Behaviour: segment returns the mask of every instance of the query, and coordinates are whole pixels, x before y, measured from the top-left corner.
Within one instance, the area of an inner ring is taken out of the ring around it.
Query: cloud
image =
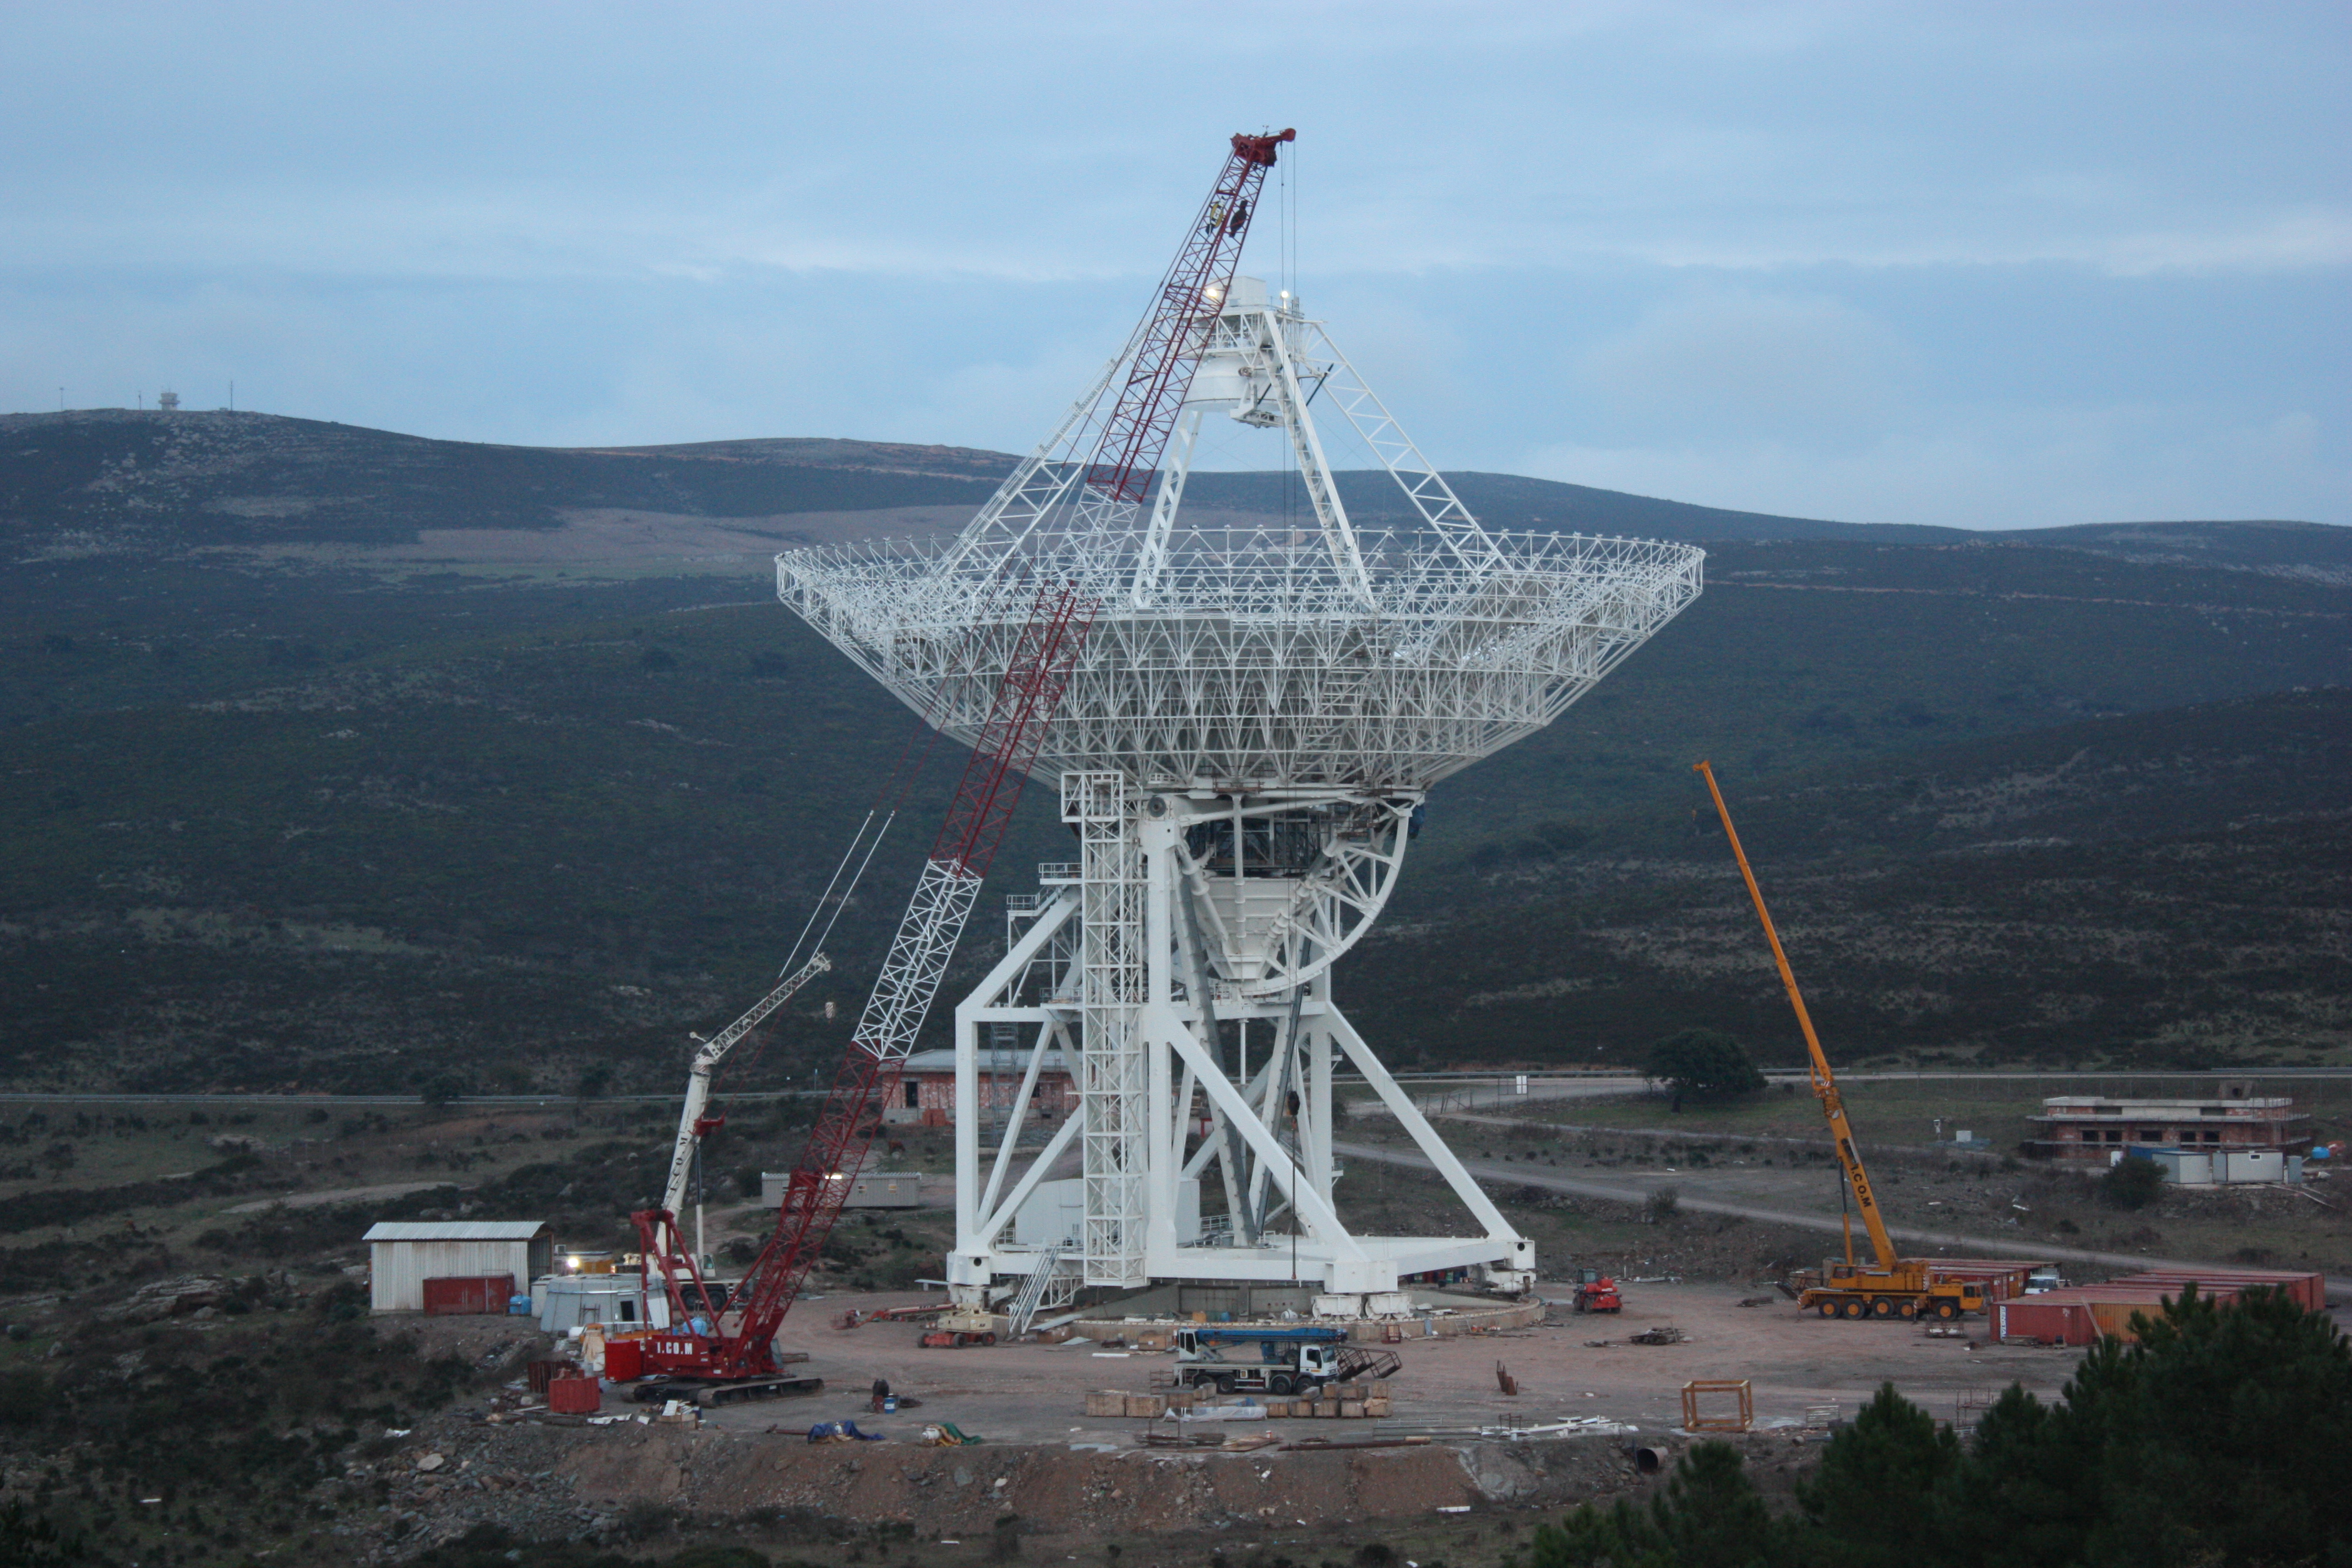
[[[1434,462],[1510,468],[1532,452],[1722,504],[1858,516],[2176,512],[2189,505],[2341,518],[2352,421],[2340,367],[2352,354],[2347,31],[2327,5],[1891,6],[1863,0],[1787,0],[1735,7],[1666,0],[1369,0],[963,8],[886,0],[852,11],[710,3],[667,11],[604,3],[343,7],[230,0],[205,8],[18,7],[0,68],[0,408],[121,401],[169,379],[286,411],[480,439],[608,443],[824,431],[1026,449],[1127,333],[1234,128],[1297,124],[1252,242],[1252,268],[1293,275]],[[1281,58],[1278,76],[1234,69],[1237,58]]]
[[[1669,431],[1753,437],[1885,424],[1907,399],[1913,353],[1885,323],[1833,298],[1767,295],[1736,291],[1675,300],[1657,307],[1631,330],[1586,350],[1572,369],[1604,432]]]

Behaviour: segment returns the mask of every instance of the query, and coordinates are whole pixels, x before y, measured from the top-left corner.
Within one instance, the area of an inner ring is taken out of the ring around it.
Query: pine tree
[[[1889,1383],[1827,1447],[1816,1476],[1797,1491],[1812,1542],[1811,1560],[1832,1568],[1914,1568],[1938,1561],[1945,1542],[1935,1517],[1934,1496],[1958,1466],[1961,1447],[1951,1431],[1902,1398]]]

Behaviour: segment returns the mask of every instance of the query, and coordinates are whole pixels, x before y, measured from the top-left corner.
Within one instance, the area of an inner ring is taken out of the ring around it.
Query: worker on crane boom
[[[1988,1310],[1981,1286],[1972,1281],[1936,1280],[1927,1260],[1900,1258],[1886,1230],[1833,1076],[1708,761],[1693,765],[1706,781],[1760,921],[1808,1049],[1811,1084],[1825,1114],[1847,1185],[1864,1219],[1877,1265],[1874,1271],[1855,1263],[1850,1218],[1846,1224],[1844,1263],[1829,1262],[1800,1290],[1799,1303],[1823,1317],[1909,1319],[1924,1314],[1948,1320],[1964,1312]]]

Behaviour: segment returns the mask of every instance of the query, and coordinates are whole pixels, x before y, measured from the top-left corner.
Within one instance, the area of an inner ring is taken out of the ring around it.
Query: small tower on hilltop
[[[176,412],[181,405],[179,395],[175,391],[165,390],[159,392],[157,399],[157,407],[160,412]]]

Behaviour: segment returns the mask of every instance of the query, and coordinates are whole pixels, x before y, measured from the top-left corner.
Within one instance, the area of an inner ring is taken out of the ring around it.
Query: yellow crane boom
[[[1799,987],[1709,763],[1704,759],[1694,766],[1706,781],[1763,929],[1809,1052],[1811,1087],[1822,1105],[1832,1134],[1837,1156],[1866,1226],[1880,1270],[1893,1273],[1900,1261],[1885,1225],[1836,1084]]]

